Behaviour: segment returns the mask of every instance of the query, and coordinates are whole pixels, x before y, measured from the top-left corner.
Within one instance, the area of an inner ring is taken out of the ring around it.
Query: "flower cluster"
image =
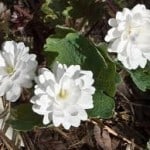
[[[129,8],[124,8],[122,12],[117,12],[116,17],[109,20],[109,25],[112,27],[108,32],[105,38],[105,41],[110,42],[110,44],[108,50],[109,52],[113,52],[117,53],[117,57],[119,61],[121,61],[124,66],[129,69],[136,69],[140,66],[142,68],[146,67],[147,60],[150,60],[150,41],[149,43],[150,35],[150,10],[146,9],[145,5],[138,4],[131,10],[127,9]]]
[[[88,117],[85,109],[93,108],[93,101],[92,96],[95,92],[95,88],[92,85],[94,81],[93,79],[93,75],[91,71],[87,71],[81,70],[80,65],[72,65],[68,67],[57,62],[53,69],[54,74],[49,70],[45,68],[40,68],[38,77],[36,77],[36,81],[37,85],[35,85],[35,96],[31,99],[31,103],[33,103],[33,111],[39,114],[44,116],[43,123],[46,124],[50,123],[52,121],[55,126],[59,126],[61,123],[67,130],[72,126],[79,127],[81,120],[87,120]],[[35,77],[35,73],[37,66],[36,56],[33,54],[29,54],[29,48],[25,46],[23,42],[17,43],[12,41],[8,41],[3,44],[2,50],[0,53],[0,96],[5,96],[8,101],[14,102],[19,99],[23,88],[32,88],[32,81]]]
[[[92,95],[94,94],[95,90],[95,89],[92,85],[94,81],[92,76],[93,76],[91,71],[82,71],[79,65],[72,65],[67,68],[67,66],[66,65],[58,64],[58,63],[54,65],[53,72],[45,68],[40,69],[39,74],[39,75],[36,81],[37,85],[35,85],[35,96],[30,100],[33,104],[33,111],[41,115],[44,115],[43,123],[46,124],[50,123],[52,121],[55,126],[63,125],[65,129],[69,129],[71,125],[72,126],[77,127],[80,125],[80,121],[83,120],[87,120],[87,114],[85,110],[86,109],[88,109],[93,108],[93,104]]]
[[[91,71],[84,70],[83,71],[79,65],[73,65],[67,66],[58,62],[54,64],[52,70],[45,68],[39,68],[39,74],[36,76],[35,72],[37,68],[36,54],[29,54],[29,48],[25,46],[22,42],[17,43],[14,41],[6,41],[3,45],[0,54],[0,96],[3,96],[7,100],[11,102],[17,101],[21,95],[23,88],[32,88],[32,82],[34,79],[36,83],[34,91],[34,95],[30,101],[33,105],[32,106],[33,111],[38,114],[43,116],[43,124],[47,125],[52,123],[57,127],[61,125],[66,129],[69,129],[71,126],[76,127],[80,126],[81,121],[87,120],[88,116],[86,110],[93,108],[93,95],[95,92],[93,74]],[[127,69],[136,69],[139,67],[144,68],[150,59],[150,11],[143,5],[138,4],[131,10],[124,8],[122,12],[117,12],[116,17],[109,20],[109,24],[112,28],[108,32],[105,38],[105,41],[110,42],[109,46],[108,51],[117,53],[117,57]],[[8,137],[12,138],[12,128],[5,133]],[[4,120],[0,118],[0,128],[3,128],[3,122]],[[0,8],[2,5],[0,2]]]

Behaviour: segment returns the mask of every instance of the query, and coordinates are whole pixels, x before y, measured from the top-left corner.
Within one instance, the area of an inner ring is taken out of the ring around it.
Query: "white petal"
[[[70,77],[76,76],[75,75],[77,71],[77,74],[79,70],[80,72],[80,66],[78,65],[72,65],[68,67],[66,71],[66,74]]]
[[[44,94],[46,92],[44,90],[39,87],[36,87],[34,91],[35,95]]]
[[[111,43],[108,49],[108,52],[117,52],[121,50],[118,48],[121,41],[119,40],[121,39],[117,39],[112,43]]]
[[[150,53],[143,53],[144,57],[150,61]],[[150,51],[150,50],[149,49],[149,51]]]
[[[14,55],[14,52],[16,48],[16,43],[13,41],[6,41],[3,45],[3,50],[8,53],[10,53],[14,58],[15,53]]]
[[[132,14],[131,10],[130,10],[127,8],[123,8],[123,15],[124,19],[129,17],[133,15]]]
[[[49,95],[49,96],[54,97],[55,97],[54,89],[54,85],[53,87],[51,84],[47,86],[46,91]]]
[[[62,122],[63,127],[67,130],[70,129],[71,125],[68,121],[64,120],[63,124]]]
[[[67,65],[63,65],[57,62],[53,65],[53,71],[55,75],[56,80],[59,81],[65,72],[67,67],[65,66]]]
[[[141,58],[140,62],[139,63],[139,64],[141,68],[145,68],[147,61],[145,58]]]
[[[46,81],[43,74],[42,74],[39,76],[39,80],[41,84],[42,84]]]
[[[44,105],[46,109],[48,106],[49,105],[52,103],[50,97],[49,99],[48,95],[41,95],[40,98],[36,103],[39,105]]]
[[[0,67],[2,67],[6,66],[6,64],[3,57],[2,56],[0,51]]]
[[[13,128],[11,127],[9,127],[6,132],[5,134],[11,141],[13,137]]]
[[[121,31],[125,30],[127,23],[125,22],[121,22],[119,23],[117,28],[118,32]]]
[[[116,14],[116,19],[119,20],[123,20],[124,19],[123,14],[122,12],[118,11]]]
[[[108,24],[113,27],[116,27],[117,25],[117,20],[113,18],[111,18],[110,20],[109,18]]]
[[[79,111],[78,117],[79,115],[80,119],[84,121],[88,119],[88,116],[86,111],[82,109]]]
[[[81,73],[86,74],[80,77],[81,78],[76,79],[76,84],[79,85],[79,86],[82,90],[86,91],[91,94],[93,94],[95,92],[95,88],[91,85],[94,83],[93,76],[93,75],[91,71],[83,71],[85,72],[81,71]]]
[[[0,96],[4,96],[7,91],[9,90],[12,85],[12,84],[10,80],[6,78],[7,79],[3,79],[3,81],[0,85],[0,90],[1,88],[0,92]]]
[[[49,116],[49,114],[45,114],[43,120],[43,124],[45,124],[45,125],[49,123],[50,123]]]
[[[140,13],[138,12],[143,13],[146,9],[145,5],[139,4],[137,4],[134,8],[133,6],[132,12],[135,13]]]
[[[54,75],[52,73],[52,71],[51,73],[48,69],[47,71],[44,71],[43,74],[46,80],[50,80],[55,81]]]
[[[108,42],[113,40],[119,37],[120,36],[120,32],[115,28],[111,28],[108,32],[106,38],[105,36],[105,41]]]
[[[38,98],[39,100],[39,97],[37,96],[33,96],[30,100],[31,103],[35,104]]]
[[[81,96],[77,103],[78,103],[79,106],[83,109],[88,109],[93,108],[93,100],[91,95],[85,92],[82,92]]]
[[[59,124],[62,124],[64,120],[64,117],[63,112],[59,111],[54,110],[56,111],[53,112],[53,116],[52,117],[54,126],[56,126],[57,127],[61,125]]]
[[[78,127],[80,126],[80,122],[81,122],[80,118],[77,117],[79,116],[73,116],[75,117],[71,117],[70,116],[69,121],[71,125],[71,126]]]
[[[21,87],[17,86],[19,85],[14,84],[11,88],[12,89],[8,89],[10,90],[6,92],[6,99],[12,102],[14,102],[19,99],[19,98],[21,94]]]

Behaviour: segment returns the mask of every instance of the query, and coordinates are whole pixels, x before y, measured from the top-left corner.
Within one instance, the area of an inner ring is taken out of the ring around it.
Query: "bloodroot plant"
[[[138,4],[131,9],[125,8],[123,10],[116,13],[116,18],[112,18],[108,20],[109,25],[113,28],[110,29],[105,37],[105,42],[109,42],[108,51],[108,52],[112,52],[117,54],[117,60],[121,62],[123,66],[130,74],[132,79],[140,90],[145,91],[150,88],[150,66],[149,68],[150,60],[150,44],[149,40],[150,36],[150,10],[145,7],[145,5],[139,4]]]
[[[0,94],[2,101],[0,98],[0,127],[8,138],[12,140],[16,132],[17,133],[22,147],[24,144],[19,131],[32,131],[33,129],[50,128],[64,128],[66,130],[79,127],[84,122],[93,120],[98,122],[98,121],[115,117],[115,98],[117,86],[122,80],[118,71],[122,70],[126,72],[127,75],[130,76],[136,85],[140,90],[145,91],[150,88],[150,44],[149,40],[150,36],[150,10],[140,3],[131,9],[125,8],[121,11],[117,12],[115,18],[111,18],[108,22],[111,27],[108,31],[104,40],[110,44],[102,43],[96,44],[86,37],[80,32],[84,25],[88,25],[92,24],[94,14],[101,14],[100,8],[102,8],[104,2],[92,0],[86,1],[86,9],[85,13],[88,12],[84,17],[77,8],[82,1],[75,1],[69,0],[65,2],[62,9],[58,10],[55,8],[62,8],[58,0],[57,3],[58,7],[53,7],[57,4],[53,1],[45,1],[42,9],[51,22],[55,29],[55,33],[44,39],[45,43],[41,51],[46,63],[44,67],[38,64],[35,54],[30,53],[30,48],[25,46],[24,42],[17,42],[13,40],[6,40],[2,45],[2,49],[0,52]],[[27,89],[29,94],[24,102],[23,100],[23,93]],[[112,59],[108,52],[115,53],[117,60]],[[66,18],[70,25],[76,29],[66,27]],[[89,13],[89,8],[93,9],[93,13]],[[84,7],[84,0],[80,8]],[[42,54],[38,50],[37,54]],[[78,22],[79,26],[74,25]],[[74,30],[79,28],[79,31]],[[36,34],[40,35],[41,33]]]

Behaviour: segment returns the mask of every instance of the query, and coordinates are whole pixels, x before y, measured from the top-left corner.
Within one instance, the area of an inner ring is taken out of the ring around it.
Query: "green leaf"
[[[84,37],[78,33],[72,32],[73,33],[68,33],[63,37],[59,35],[60,36],[55,36],[59,34],[58,33],[52,37],[49,37],[46,42],[45,48],[46,54],[49,53],[49,56],[54,56],[52,55],[57,54],[55,58],[49,57],[47,61],[49,62],[50,61],[51,63],[53,58],[53,61],[58,61],[65,64],[70,65],[76,64],[81,65],[82,69],[90,70],[94,73],[94,77],[97,78],[99,74],[99,73],[102,69],[106,68],[105,60],[101,54],[95,46]]]
[[[108,119],[112,117],[114,112],[115,106],[115,104],[114,99],[104,94],[101,90],[97,90],[95,94],[94,95],[93,100],[94,98],[94,108],[90,110],[88,110],[88,115],[91,117],[99,117],[103,119]]]
[[[49,64],[52,64],[53,61],[58,61],[61,63],[67,64],[68,65],[77,64],[81,65],[82,69],[89,70],[93,71],[95,81],[95,85],[97,86],[108,95],[113,97],[115,95],[116,87],[116,79],[119,79],[119,76],[116,71],[116,66],[115,64],[108,55],[106,50],[107,46],[103,44],[97,47],[89,41],[84,37],[77,33],[73,30],[72,29],[70,30],[65,28],[61,28],[59,27],[55,35],[47,39],[45,47],[45,51]],[[70,31],[71,33],[68,32]]]
[[[75,64],[82,64],[85,59],[86,59],[85,56],[82,55],[70,41],[70,39],[72,35],[72,33],[70,33],[66,36],[67,37],[63,39],[51,38],[47,39],[47,43],[45,49],[46,47],[45,51],[49,51],[52,54],[56,53],[58,54],[55,60],[68,65]]]
[[[32,105],[30,104],[22,104],[18,106],[17,106],[13,108],[12,107],[11,114],[11,118],[6,122],[12,125],[10,126],[14,127],[12,128],[20,131],[27,131],[31,130],[36,126],[41,126],[42,124],[42,119],[43,117],[39,115],[34,113],[32,110]]]
[[[63,38],[69,33],[75,33],[76,31],[72,28],[65,27],[63,26],[57,25],[55,29],[56,34],[51,37],[56,38],[54,37],[59,38]]]
[[[141,69],[143,68],[138,68],[137,70],[133,70],[129,71],[130,74],[133,81],[139,89],[143,91],[144,92],[148,89],[150,89],[150,68],[149,64],[145,67],[147,68]]]
[[[99,76],[97,80],[98,85],[102,88],[100,89],[104,91],[110,96],[114,96],[116,91],[116,86],[117,82],[121,81],[120,80],[119,75],[116,71],[116,66],[115,64],[108,55],[107,50],[107,45],[105,44],[100,44],[98,47],[98,48],[100,52],[104,58],[107,65],[107,67],[102,69],[103,70],[100,70]]]

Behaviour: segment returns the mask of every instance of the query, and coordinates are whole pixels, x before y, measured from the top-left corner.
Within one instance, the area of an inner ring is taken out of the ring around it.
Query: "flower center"
[[[8,74],[11,75],[15,72],[14,68],[11,66],[7,66],[5,69]]]
[[[132,31],[130,26],[129,28],[128,26],[127,31],[129,35],[130,35]]]
[[[59,93],[58,96],[60,99],[66,99],[67,98],[69,94],[67,90],[61,88]]]

